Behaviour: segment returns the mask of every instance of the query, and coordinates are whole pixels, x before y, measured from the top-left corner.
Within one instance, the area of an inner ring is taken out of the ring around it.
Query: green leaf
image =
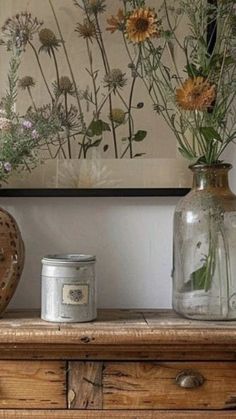
[[[185,149],[179,147],[178,150],[183,157],[189,159],[187,160],[196,161],[196,156],[194,156],[189,152]]]
[[[104,144],[103,151],[105,152],[109,149],[109,145],[107,143],[105,146]]]
[[[102,120],[95,120],[93,121],[92,121],[88,128],[87,133],[88,136],[91,137],[98,136],[102,135],[104,131],[111,131],[109,124],[105,122]]]
[[[219,70],[224,62],[224,66],[227,67],[233,64],[235,64],[235,59],[230,55],[229,55],[225,57],[224,56],[223,54],[215,54],[215,55],[211,57],[209,67],[209,69],[212,69],[219,68]]]
[[[95,140],[97,141],[91,142],[90,143],[86,145],[86,153],[90,148],[97,147],[101,144],[102,140],[102,138],[98,138],[100,139]]]
[[[207,46],[206,42],[205,37],[201,36],[198,38],[199,43],[204,47],[202,48],[206,48],[207,50]]]
[[[200,75],[201,75],[201,71],[193,64],[192,63],[188,63],[185,68],[186,68],[187,73],[189,77],[196,77]]]
[[[134,156],[134,158],[141,157],[144,155],[146,155],[146,153],[136,153]]]
[[[225,59],[224,64],[225,62],[225,66],[229,66],[235,64],[235,59],[231,56],[227,56]]]
[[[221,136],[219,134],[213,127],[201,127],[200,129],[200,133],[203,135],[205,140],[211,142],[209,141],[216,140],[222,142]]]
[[[133,139],[134,141],[139,142],[143,141],[145,139],[147,135],[147,131],[140,130],[134,135]]]
[[[205,289],[206,278],[207,270],[207,265],[206,262],[203,266],[191,274],[190,277],[189,281],[184,284],[184,291],[189,291],[201,290]]]
[[[98,147],[100,144],[102,140],[101,138],[97,140],[92,143],[90,147]]]

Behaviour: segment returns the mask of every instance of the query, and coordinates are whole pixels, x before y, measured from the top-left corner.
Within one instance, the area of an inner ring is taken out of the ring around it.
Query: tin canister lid
[[[72,266],[83,263],[93,263],[96,261],[96,257],[94,255],[76,254],[56,254],[54,255],[49,255],[45,256],[42,260],[42,264],[46,265],[55,266],[60,266],[64,265],[68,266]]]

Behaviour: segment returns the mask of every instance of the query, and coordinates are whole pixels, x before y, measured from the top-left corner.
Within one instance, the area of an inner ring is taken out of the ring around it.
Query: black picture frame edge
[[[75,198],[79,197],[83,198],[96,197],[181,197],[186,195],[190,190],[189,188],[116,188],[72,189],[43,189],[35,188],[29,189],[11,188],[13,189],[2,188],[0,191],[0,197],[8,197],[12,198],[16,197],[33,198],[33,197],[38,198],[44,197],[47,198],[68,197]]]

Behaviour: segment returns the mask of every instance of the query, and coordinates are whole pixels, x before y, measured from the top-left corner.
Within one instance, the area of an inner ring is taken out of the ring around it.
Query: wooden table
[[[114,310],[101,310],[97,321],[85,324],[59,324],[47,323],[41,320],[38,312],[25,312],[21,311],[9,312],[0,321],[0,418],[23,418],[120,419],[195,419],[236,418],[236,365],[236,322],[194,322],[177,317],[172,311]]]

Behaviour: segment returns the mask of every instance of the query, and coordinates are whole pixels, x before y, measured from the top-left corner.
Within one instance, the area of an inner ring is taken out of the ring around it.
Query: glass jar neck
[[[214,165],[194,165],[189,167],[193,173],[193,189],[198,190],[215,190],[213,189],[219,190],[230,191],[228,177],[229,170],[233,167],[229,164],[216,164]]]

